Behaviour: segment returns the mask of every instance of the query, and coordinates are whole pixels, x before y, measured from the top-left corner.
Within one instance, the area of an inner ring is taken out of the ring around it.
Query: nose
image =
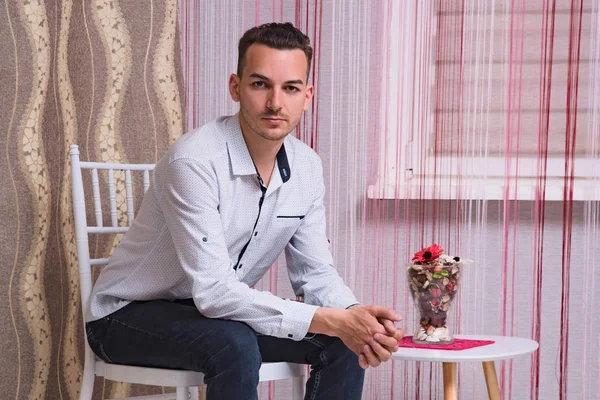
[[[276,89],[278,88],[273,88],[270,92],[267,101],[267,107],[269,110],[277,112],[281,110],[282,106],[281,101],[281,95],[280,90]]]

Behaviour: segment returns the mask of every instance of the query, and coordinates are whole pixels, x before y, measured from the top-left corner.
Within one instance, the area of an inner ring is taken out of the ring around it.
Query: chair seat
[[[204,386],[204,374],[193,371],[142,367],[107,363],[103,361],[96,361],[96,376],[101,376],[110,380],[119,381],[147,385],[178,387]],[[291,379],[297,377],[302,376],[306,365],[282,362],[276,362],[274,363],[262,363],[261,367],[259,381],[265,381],[287,379]]]

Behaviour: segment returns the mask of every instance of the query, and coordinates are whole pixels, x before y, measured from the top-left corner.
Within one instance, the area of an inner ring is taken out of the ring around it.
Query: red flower
[[[425,263],[436,259],[443,254],[444,250],[440,246],[436,244],[432,244],[432,246],[423,249],[415,254],[411,261],[417,261],[421,263]]]

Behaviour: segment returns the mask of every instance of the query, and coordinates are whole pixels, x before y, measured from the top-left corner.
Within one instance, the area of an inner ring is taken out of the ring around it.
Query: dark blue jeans
[[[97,356],[110,363],[166,368],[192,370],[204,373],[207,386],[207,400],[230,399],[258,399],[257,387],[261,362],[291,362],[311,365],[310,376],[307,383],[305,399],[332,399],[349,400],[361,398],[365,371],[359,366],[357,356],[345,346],[341,339],[322,335],[309,336],[300,341],[278,338],[259,334],[242,322],[206,318],[199,313],[192,299],[171,302],[162,300],[134,302],[106,317],[86,324],[89,345]]]

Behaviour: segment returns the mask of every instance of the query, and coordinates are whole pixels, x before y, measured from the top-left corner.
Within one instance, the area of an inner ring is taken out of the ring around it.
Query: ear
[[[311,103],[314,93],[314,89],[313,85],[308,85],[307,87],[305,100],[304,105],[304,111],[308,111],[307,110]]]
[[[239,102],[240,100],[239,92],[240,80],[239,76],[235,74],[231,74],[229,80],[229,89],[230,95],[233,101],[235,102]]]

